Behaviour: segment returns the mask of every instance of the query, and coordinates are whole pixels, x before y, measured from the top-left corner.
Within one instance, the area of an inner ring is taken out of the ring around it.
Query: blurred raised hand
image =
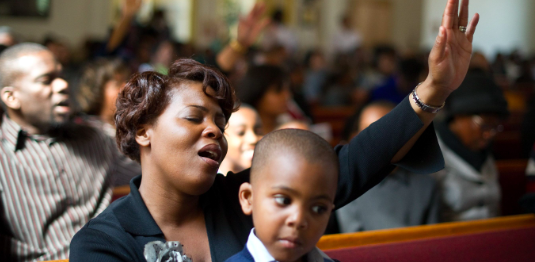
[[[142,0],[124,0],[122,3],[122,15],[125,17],[132,17],[137,14],[141,6]]]
[[[240,18],[238,25],[237,39],[226,46],[217,56],[216,60],[219,67],[224,71],[231,71],[238,60],[257,39],[267,25],[269,24],[270,20],[264,17],[265,9],[265,5],[261,2],[257,2],[249,13],[244,17]]]
[[[239,19],[237,36],[237,40],[242,46],[248,47],[252,45],[256,41],[258,37],[265,27],[269,24],[270,20],[267,18],[263,17],[266,9],[265,4],[261,2],[257,2],[252,9],[246,16]]]
[[[120,44],[128,33],[130,26],[132,20],[139,10],[142,4],[142,0],[123,0],[121,8],[121,18],[114,28],[111,34],[107,44],[106,49],[109,52],[113,52]]]

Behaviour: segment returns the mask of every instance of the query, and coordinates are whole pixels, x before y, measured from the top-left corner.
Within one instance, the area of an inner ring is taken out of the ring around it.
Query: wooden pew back
[[[473,221],[444,223],[432,225],[427,225],[393,229],[330,235],[326,235],[321,238],[317,245],[320,249],[326,250],[355,247],[376,244],[382,244],[407,241],[426,239],[441,237],[462,235],[480,233],[503,230],[531,227],[535,227],[535,215],[530,214],[528,215],[521,215]]]

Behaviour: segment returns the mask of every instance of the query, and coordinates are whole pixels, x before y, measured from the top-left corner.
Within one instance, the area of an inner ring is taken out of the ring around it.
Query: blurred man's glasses
[[[502,132],[504,128],[503,125],[494,123],[495,124],[486,123],[484,119],[481,116],[477,115],[473,115],[472,118],[473,123],[474,123],[481,128],[481,132],[487,132],[491,134],[491,135],[495,135],[498,133]]]

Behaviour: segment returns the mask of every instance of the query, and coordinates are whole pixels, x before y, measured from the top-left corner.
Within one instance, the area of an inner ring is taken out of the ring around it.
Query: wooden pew
[[[347,234],[327,235],[322,237],[317,246],[330,256],[345,261],[486,261],[535,261],[535,215],[531,214],[474,221],[447,223],[395,229],[371,231]]]
[[[414,240],[446,236],[469,234],[485,232],[496,230],[531,227],[535,227],[535,215],[529,214],[527,215],[521,215],[501,217],[489,219],[461,222],[455,222],[400,228],[351,233],[328,235],[323,236],[319,241],[317,245],[320,249],[325,250],[379,244]]]
[[[362,254],[361,250],[355,251],[355,248],[370,248],[364,252],[373,251],[382,245],[401,244],[407,245],[414,244],[422,246],[426,243],[421,240],[427,240],[431,244],[435,244],[431,241],[441,241],[448,237],[453,237],[455,241],[463,241],[454,237],[467,236],[487,237],[493,234],[503,238],[509,235],[520,236],[527,236],[533,239],[533,247],[535,247],[535,215],[523,215],[465,222],[444,223],[440,224],[394,229],[371,231],[355,233],[330,235],[323,236],[317,244],[318,247],[334,258],[339,254],[350,252],[361,252],[360,256],[353,257],[353,259],[342,261],[366,261],[366,254]],[[396,252],[406,249],[392,246],[391,252]],[[68,260],[56,260],[51,262],[68,262]],[[517,245],[515,250],[518,254],[519,246]],[[444,260],[436,259],[432,261],[448,261]],[[415,259],[409,261],[424,261]],[[535,252],[531,258],[535,258]],[[530,251],[535,251],[535,249],[530,249]],[[420,241],[416,243],[413,241]]]

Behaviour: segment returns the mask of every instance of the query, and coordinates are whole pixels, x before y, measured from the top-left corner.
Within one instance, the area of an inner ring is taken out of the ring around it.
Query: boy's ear
[[[6,86],[1,89],[1,98],[4,104],[9,108],[10,108],[14,110],[19,110],[21,106],[19,99],[15,96],[15,92],[14,87],[10,86]]]
[[[246,182],[246,183],[241,184],[239,191],[239,198],[240,204],[242,208],[243,213],[247,215],[251,215],[252,214],[252,210],[253,204],[252,206],[253,194],[253,190],[251,184]]]
[[[143,126],[137,130],[135,140],[136,138],[136,142],[141,146],[149,146],[152,132],[152,130],[145,125]]]

